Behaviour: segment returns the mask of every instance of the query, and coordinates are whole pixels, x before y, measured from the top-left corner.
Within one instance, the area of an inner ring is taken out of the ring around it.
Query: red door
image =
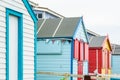
[[[94,49],[90,49],[89,52],[89,73],[94,73],[94,72],[96,69],[96,60],[97,62],[96,55],[96,50]]]

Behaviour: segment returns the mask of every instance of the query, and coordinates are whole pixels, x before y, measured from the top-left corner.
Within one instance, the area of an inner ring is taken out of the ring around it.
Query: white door
[[[9,15],[9,80],[18,80],[18,17],[12,16],[13,15]]]

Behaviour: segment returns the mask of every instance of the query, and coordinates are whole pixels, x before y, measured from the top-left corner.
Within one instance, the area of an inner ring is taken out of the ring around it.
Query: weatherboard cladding
[[[120,74],[120,63],[119,65],[120,59],[120,45],[112,44],[112,58],[111,58],[112,72],[114,74]],[[116,65],[117,65],[117,66],[116,67]]]
[[[38,47],[37,50],[37,70],[39,71],[54,72],[69,73],[70,73],[71,68],[70,64],[71,66],[71,44],[73,43],[66,41],[62,42],[62,40],[56,40],[53,44],[52,40],[48,40],[50,41],[48,42],[45,40],[41,40],[37,41],[37,43],[38,44],[37,47]],[[62,76],[55,76],[45,75],[37,74],[37,80],[59,80],[63,78]],[[54,49],[54,51],[59,49],[58,48],[58,47],[56,46],[61,45],[61,49],[60,53],[62,54],[55,53],[52,51],[53,52],[48,51],[50,52],[47,51],[51,48],[49,46],[55,46]],[[44,47],[46,44],[46,46],[48,45],[48,47],[46,48],[41,48]],[[40,48],[44,49],[43,51],[38,49]],[[45,49],[47,54],[43,54],[45,53]],[[75,61],[74,64],[77,64]]]
[[[7,79],[6,74],[6,67],[9,67],[7,66],[6,65],[6,46],[7,48],[6,43],[6,35],[7,37],[6,32],[6,8],[9,8],[16,11],[23,13],[23,20],[24,18],[23,23],[23,50],[24,48],[23,53],[24,53],[23,58],[24,63],[23,70],[23,76],[24,74],[23,79],[26,80],[34,80],[34,68],[35,70],[34,65],[34,24],[30,14],[28,12],[22,1],[22,0],[0,0],[0,80],[7,80],[6,77]],[[25,1],[27,0],[24,0]],[[27,36],[28,35],[30,36]]]
[[[80,18],[78,17],[76,18],[63,18],[63,20],[61,21],[62,18],[60,19],[61,18],[51,19],[46,19],[46,20],[40,31],[38,33],[38,38],[43,38],[47,37],[45,38],[49,37],[73,37],[74,35],[74,33],[77,27],[80,20]],[[38,26],[41,26],[42,22],[41,24],[39,23],[38,23]],[[53,36],[54,32],[55,34],[54,36]],[[41,20],[38,21],[41,22]],[[58,24],[60,23],[60,25]],[[56,28],[58,27],[58,29]],[[56,30],[57,29],[57,32]],[[62,23],[59,22],[62,21],[60,22]],[[56,33],[55,32],[56,31]]]
[[[77,74],[78,70],[78,64],[76,59],[73,59],[73,51],[74,47],[72,42],[71,44],[71,40],[78,38],[83,40],[87,41],[87,38],[85,32],[84,25],[82,23],[82,19],[81,17],[77,18],[79,17],[75,18],[68,18],[46,19],[41,19],[42,21],[39,20],[40,24],[38,23],[39,28],[38,29],[38,35],[37,48],[38,46],[37,55],[38,53],[37,60],[37,70],[40,71],[45,71],[60,72],[64,72],[73,73]],[[41,75],[37,75],[37,79],[41,79],[48,80],[57,79],[55,80],[62,79],[59,77],[52,77],[48,75],[48,76]],[[74,39],[69,40],[71,39],[68,40],[68,38],[72,38]],[[50,48],[54,47],[53,50]],[[58,45],[61,44],[60,46]],[[55,39],[56,38],[58,39]],[[63,39],[60,39],[61,38]],[[83,39],[84,38],[86,39]],[[58,51],[55,51],[56,50]]]
[[[95,37],[91,37],[90,39],[90,43],[89,46],[92,47],[102,47],[102,45],[106,37],[107,36],[99,36]]]
[[[112,74],[120,74],[120,55],[112,55],[112,56],[111,60],[112,58],[111,62],[112,70]]]

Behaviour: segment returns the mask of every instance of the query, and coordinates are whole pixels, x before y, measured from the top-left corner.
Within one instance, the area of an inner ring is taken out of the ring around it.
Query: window
[[[40,14],[42,13],[38,14],[38,18],[42,18],[42,14]]]

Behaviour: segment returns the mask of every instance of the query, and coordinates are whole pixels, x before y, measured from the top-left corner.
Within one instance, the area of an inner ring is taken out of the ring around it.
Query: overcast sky
[[[92,31],[93,31],[100,34],[100,35],[104,35],[103,36],[108,34],[111,42],[113,43],[120,44],[120,36],[119,38],[120,32],[120,0],[31,0],[40,4],[39,5],[39,6],[44,7],[46,7],[66,17],[76,17],[83,16],[84,21],[85,25],[86,28],[91,30]]]

